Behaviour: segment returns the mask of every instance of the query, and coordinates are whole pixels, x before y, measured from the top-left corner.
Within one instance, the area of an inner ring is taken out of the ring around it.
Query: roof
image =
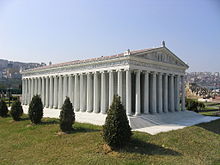
[[[118,54],[109,56],[105,56],[94,58],[87,59],[83,60],[76,60],[68,62],[61,63],[49,65],[36,68],[34,68],[26,70],[24,71],[35,71],[45,69],[60,67],[72,65],[76,64],[87,63],[91,62],[107,60],[125,56],[125,53],[122,53]],[[188,65],[187,65],[173,53],[167,48],[164,46],[160,47],[144,49],[134,50],[132,51],[128,50],[131,56],[132,55],[137,55],[137,54],[146,52],[151,51],[158,49],[164,49],[164,48],[168,51],[177,59],[184,65],[188,68]]]
[[[124,53],[122,53],[118,54],[109,56],[105,56],[94,58],[87,59],[83,60],[76,60],[68,62],[61,63],[49,65],[35,68],[24,70],[27,71],[39,70],[46,69],[60,67],[71,65],[83,63],[98,61],[106,60],[111,59],[118,57],[123,57],[124,55]],[[158,48],[154,48],[142,49],[138,50],[130,51],[130,54],[134,54],[143,52],[152,50],[157,49],[162,47],[156,47]]]

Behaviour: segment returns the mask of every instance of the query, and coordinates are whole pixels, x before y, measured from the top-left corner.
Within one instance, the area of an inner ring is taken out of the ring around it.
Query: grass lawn
[[[129,145],[125,149],[118,151],[111,151],[104,146],[101,134],[101,127],[88,124],[83,124],[77,123],[74,125],[75,131],[70,134],[57,134],[59,127],[57,119],[43,119],[43,124],[32,126],[29,120],[24,117],[22,121],[15,122],[9,117],[7,118],[0,118],[0,164],[84,164],[138,164],[167,164],[171,165],[176,164],[197,165],[220,164],[220,120],[213,121],[213,122],[200,124],[196,126],[189,127],[182,129],[158,134],[153,136],[146,133],[135,132]]]
[[[218,109],[217,111],[213,111],[203,112],[198,112],[201,114],[207,116],[220,116],[220,113]],[[219,115],[217,115],[218,112]]]

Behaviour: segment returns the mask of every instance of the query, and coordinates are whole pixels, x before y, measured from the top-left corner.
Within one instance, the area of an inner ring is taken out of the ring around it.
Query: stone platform
[[[213,120],[220,119],[220,117],[218,117],[204,116],[194,112],[188,111],[182,111],[180,112],[171,112],[159,114],[152,114],[136,116],[129,116],[129,122],[133,131],[137,131],[149,133],[149,134],[154,135],[161,132],[165,132],[173,130],[175,130],[183,128],[187,126],[191,126],[197,124],[205,122],[208,122]],[[99,113],[77,112],[75,112],[76,116],[76,120],[77,122],[94,124],[95,125],[103,125],[105,121],[106,115]],[[44,117],[55,118],[59,118],[60,110],[58,109],[54,109],[44,108]],[[23,106],[24,113],[28,113],[28,106]]]

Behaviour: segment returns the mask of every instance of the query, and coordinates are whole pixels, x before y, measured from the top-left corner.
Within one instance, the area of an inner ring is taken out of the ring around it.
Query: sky
[[[220,0],[91,0],[0,0],[0,59],[6,59],[14,61],[33,62],[57,63],[89,58],[112,55],[124,52],[128,49],[133,50],[156,47],[161,46],[161,43],[164,39],[167,47],[190,67],[188,71],[203,71],[220,72]]]

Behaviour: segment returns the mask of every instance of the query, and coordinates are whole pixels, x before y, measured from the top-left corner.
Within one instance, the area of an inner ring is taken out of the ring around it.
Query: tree
[[[39,95],[35,95],[35,97],[34,95],[30,103],[28,113],[30,119],[32,123],[36,124],[40,123],[43,116],[43,105],[41,99]]]
[[[16,121],[20,120],[20,116],[21,117],[23,113],[23,109],[21,105],[21,102],[19,100],[15,100],[17,101],[13,102],[10,112],[10,114],[15,121]]]
[[[104,126],[103,127],[103,138],[106,143],[113,149],[116,149],[121,148],[126,145],[129,141],[131,137],[132,134],[130,125],[129,124],[127,116],[122,104],[119,96],[115,95],[112,103],[109,110],[107,111],[107,115]]]
[[[75,115],[73,107],[71,102],[70,101],[69,97],[66,97],[66,98],[62,107],[60,114],[60,128],[63,132],[67,132],[72,130],[72,125],[74,124],[75,120]]]
[[[2,98],[0,101],[0,116],[3,117],[7,117],[8,112],[8,108],[4,100]]]

